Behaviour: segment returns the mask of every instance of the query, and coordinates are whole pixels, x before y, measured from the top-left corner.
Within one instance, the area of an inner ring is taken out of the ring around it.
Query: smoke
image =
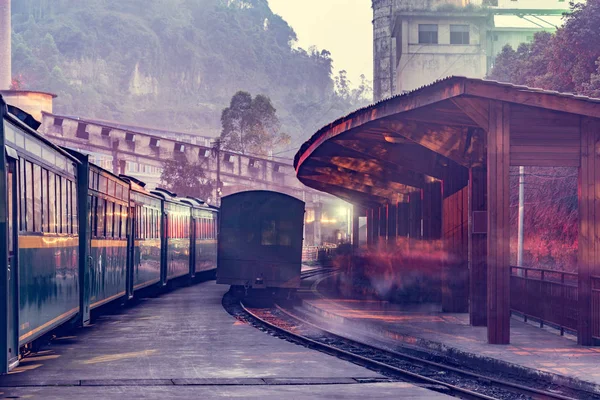
[[[399,239],[394,246],[384,245],[369,249],[362,250],[357,254],[338,255],[334,260],[334,265],[341,271],[337,276],[336,287],[342,296],[354,298],[385,300],[398,303],[437,302],[441,301],[441,284],[443,268],[455,262],[442,248],[442,241],[419,241],[404,239]]]

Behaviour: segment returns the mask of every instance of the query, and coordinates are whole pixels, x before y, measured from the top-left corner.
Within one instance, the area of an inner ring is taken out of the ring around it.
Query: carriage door
[[[9,367],[15,364],[18,360],[19,351],[18,334],[18,306],[19,302],[17,301],[18,291],[17,281],[18,261],[17,255],[18,249],[17,242],[17,207],[16,184],[15,174],[16,164],[14,159],[8,157],[7,166],[7,209],[8,213],[7,217],[8,249],[8,327],[8,355],[8,359]]]

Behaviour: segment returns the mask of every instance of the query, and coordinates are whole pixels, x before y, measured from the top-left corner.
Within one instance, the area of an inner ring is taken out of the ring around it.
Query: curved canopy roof
[[[469,167],[483,164],[486,156],[485,133],[490,126],[491,105],[506,104],[510,112],[510,165],[578,166],[580,161],[580,116],[600,118],[600,100],[591,98],[478,79],[450,77],[411,92],[388,99],[356,111],[325,126],[304,143],[295,157],[294,165],[298,179],[310,187],[333,194],[352,203],[366,206],[398,201],[406,194],[420,189],[431,180],[443,180],[447,194],[450,177],[467,176]]]

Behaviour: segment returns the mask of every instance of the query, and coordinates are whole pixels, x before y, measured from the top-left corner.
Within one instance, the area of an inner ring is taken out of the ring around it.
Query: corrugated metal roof
[[[325,132],[333,127],[338,125],[361,114],[374,110],[381,104],[389,102],[401,98],[415,96],[420,92],[431,87],[454,81],[459,82],[481,82],[490,85],[518,91],[543,94],[547,94],[567,99],[597,104],[600,104],[600,99],[575,94],[535,88],[503,82],[483,79],[469,78],[462,76],[449,76],[449,77],[435,81],[411,91],[393,96],[379,101],[370,105],[359,109],[347,115],[336,120],[320,129],[308,140],[301,146],[294,158],[294,168],[297,169],[299,160],[303,153]]]

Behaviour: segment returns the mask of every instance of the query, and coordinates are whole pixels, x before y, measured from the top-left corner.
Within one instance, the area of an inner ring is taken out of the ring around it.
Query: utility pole
[[[220,207],[221,184],[220,171],[220,167],[221,163],[220,162],[221,140],[219,137],[213,144],[213,153],[216,158],[217,164],[217,176],[216,180],[215,201],[215,205]]]
[[[518,220],[518,242],[517,263],[518,268],[523,266],[523,254],[524,232],[524,195],[525,177],[525,173],[524,166],[519,166],[519,197]],[[519,269],[519,275],[521,275],[523,271]]]

